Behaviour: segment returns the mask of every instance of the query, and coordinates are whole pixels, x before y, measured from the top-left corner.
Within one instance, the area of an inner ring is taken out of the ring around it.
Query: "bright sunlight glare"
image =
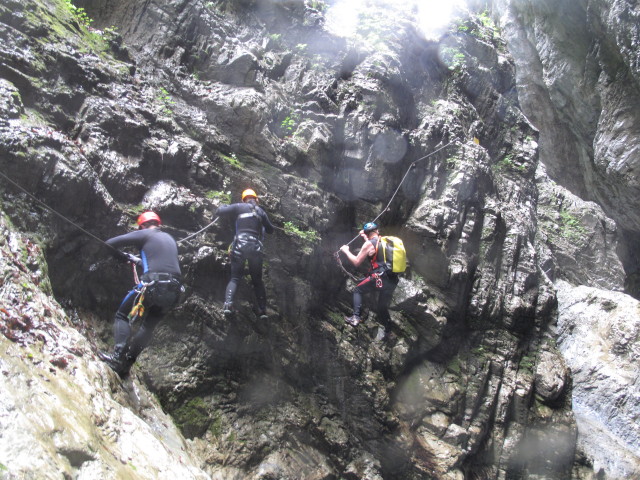
[[[362,30],[374,23],[383,23],[387,24],[409,18],[415,19],[426,39],[435,40],[446,31],[456,12],[465,7],[465,0],[338,0],[328,9],[326,17],[328,30],[336,35],[348,38],[354,38],[362,34]],[[374,19],[375,15],[384,9],[385,13],[384,18]]]

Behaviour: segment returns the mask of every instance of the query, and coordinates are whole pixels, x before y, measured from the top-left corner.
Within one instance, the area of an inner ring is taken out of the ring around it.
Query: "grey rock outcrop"
[[[519,97],[524,113],[540,131],[540,158],[551,178],[585,201],[596,201],[617,224],[621,240],[628,245],[629,253],[621,256],[628,274],[627,287],[637,297],[636,277],[638,268],[636,249],[640,220],[637,207],[639,169],[638,142],[640,135],[640,81],[637,52],[640,44],[637,28],[640,11],[636,2],[617,0],[598,2],[586,0],[574,1],[499,1],[495,5],[504,37],[516,63]]]
[[[2,215],[0,219],[0,265],[2,302],[0,332],[0,430],[0,473],[3,478],[30,478],[53,479],[64,477],[83,479],[110,479],[135,478],[143,479],[178,478],[203,480],[210,478],[199,466],[181,433],[150,392],[136,381],[128,381],[125,387],[104,364],[96,360],[94,348],[87,337],[91,317],[69,316],[51,296],[43,253],[37,244],[21,233]]]
[[[522,79],[496,26],[485,13],[462,12],[436,40],[422,35],[412,12],[362,11],[366,23],[347,41],[326,28],[325,2],[248,0],[146,2],[86,0],[73,7],[61,1],[51,16],[42,0],[8,1],[0,5],[0,114],[0,164],[3,172],[75,224],[66,221],[9,184],[3,193],[2,208],[16,235],[40,242],[48,270],[35,294],[58,308],[54,323],[82,346],[83,357],[66,359],[87,383],[110,383],[92,398],[114,414],[105,420],[91,402],[67,402],[74,389],[66,370],[55,376],[68,394],[58,396],[51,413],[73,411],[93,436],[74,442],[71,428],[58,428],[62,458],[44,447],[41,456],[52,476],[118,472],[119,465],[94,453],[116,448],[85,419],[97,418],[107,430],[124,423],[116,443],[140,434],[139,465],[126,471],[130,478],[161,477],[235,479],[450,479],[477,478],[568,479],[573,471],[578,430],[571,406],[574,379],[554,340],[557,303],[554,283],[560,279],[618,291],[624,287],[622,263],[610,247],[622,241],[609,209],[579,199],[585,189],[613,190],[611,182],[567,184],[576,196],[566,193],[547,158],[549,136],[520,105]],[[158,210],[169,232],[180,240],[213,221],[217,206],[233,200],[250,185],[279,229],[265,239],[269,321],[261,325],[255,318],[250,288],[240,287],[235,321],[226,320],[220,308],[228,273],[227,249],[234,226],[222,223],[179,245],[186,290],[182,304],[163,321],[134,369],[134,381],[122,387],[92,353],[110,342],[109,319],[131,273],[108,262],[100,239],[124,232],[143,208]],[[380,342],[378,318],[370,311],[356,330],[343,322],[350,310],[352,281],[343,277],[332,254],[351,239],[359,225],[380,215],[383,232],[403,237],[411,265],[397,289],[392,308],[392,331]],[[16,356],[7,366],[8,377],[27,384],[34,368],[11,329],[1,339]],[[0,458],[9,475],[32,474],[14,450]],[[155,442],[168,451],[159,470],[154,470]],[[33,414],[15,393],[9,400],[20,415]],[[579,228],[589,232],[589,241],[574,241],[570,233]],[[7,276],[7,289],[18,291],[23,278]],[[539,143],[548,169],[555,185],[539,166]],[[634,186],[621,185],[623,200],[631,198]],[[631,214],[623,228],[634,229]],[[579,466],[584,474],[593,456]]]
[[[637,400],[640,396],[640,390],[637,365],[640,357],[640,306],[638,301],[619,292],[612,292],[583,286],[576,288],[565,282],[558,282],[558,346],[571,369],[574,380],[573,407],[580,433],[579,440],[581,450],[586,453],[595,471],[604,473],[607,478],[636,478],[640,469],[640,428],[635,420],[639,414],[640,405]]]

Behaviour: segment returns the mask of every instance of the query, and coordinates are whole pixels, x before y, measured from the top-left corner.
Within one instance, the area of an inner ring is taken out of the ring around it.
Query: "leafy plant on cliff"
[[[560,220],[559,224],[560,228],[560,235],[564,238],[573,242],[580,240],[586,233],[586,229],[582,225],[578,217],[569,212],[564,208],[562,208],[559,213]]]
[[[156,97],[156,101],[162,104],[162,113],[166,115],[172,115],[173,111],[171,107],[175,104],[170,93],[163,87],[160,87],[159,92]]]
[[[292,112],[286,116],[284,120],[281,123],[281,128],[284,133],[288,136],[293,134],[297,125],[298,119],[298,113]]]
[[[242,168],[242,166],[236,154],[234,153],[229,154],[231,155],[222,154],[224,153],[218,152],[219,156],[224,160],[233,166],[237,168]]]
[[[80,24],[87,28],[89,28],[93,20],[89,17],[84,8],[77,7],[69,0],[63,0],[63,1],[71,15],[73,15]]]
[[[295,236],[303,240],[308,243],[316,242],[319,238],[318,232],[312,229],[303,230],[292,222],[284,222],[284,230],[286,234]]]
[[[477,17],[483,28],[479,35],[480,37],[485,39],[490,40],[499,35],[499,31],[492,19],[487,11],[480,13]]]
[[[526,171],[526,165],[520,165],[516,162],[512,153],[509,153],[502,159],[494,165],[494,170],[498,172],[503,172],[507,170],[512,170],[522,172]]]
[[[442,60],[447,66],[451,70],[460,70],[464,67],[465,63],[465,55],[456,47],[444,47],[441,51],[441,56]]]
[[[231,201],[231,197],[230,193],[226,192],[212,190],[207,192],[205,196],[207,198],[211,200],[219,200],[223,203],[230,203]]]
[[[324,12],[328,7],[327,3],[325,1],[319,0],[307,0],[306,5],[310,8],[316,10],[320,12]]]

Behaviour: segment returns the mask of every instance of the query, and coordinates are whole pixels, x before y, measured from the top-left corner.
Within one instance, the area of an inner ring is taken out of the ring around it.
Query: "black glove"
[[[134,255],[129,253],[125,253],[128,262],[138,266],[142,264],[142,261],[140,257]]]
[[[124,252],[118,251],[115,255],[116,258],[123,263],[130,263],[136,265],[141,265],[142,262],[140,258],[132,254]]]

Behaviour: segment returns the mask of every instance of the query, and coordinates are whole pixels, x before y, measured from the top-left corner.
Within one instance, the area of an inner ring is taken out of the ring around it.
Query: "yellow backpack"
[[[378,246],[382,246],[382,255],[377,255],[380,264],[384,265],[386,270],[396,273],[401,273],[405,272],[407,263],[406,258],[406,251],[403,242],[400,238],[393,236],[381,236],[376,247],[378,251]]]

